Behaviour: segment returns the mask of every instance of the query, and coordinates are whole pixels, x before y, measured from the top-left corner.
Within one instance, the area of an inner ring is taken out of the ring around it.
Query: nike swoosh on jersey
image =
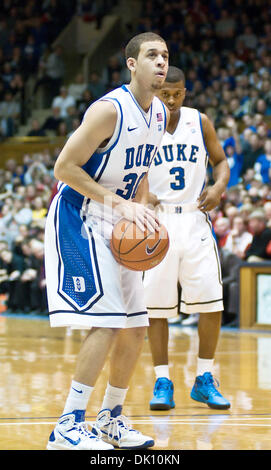
[[[156,249],[160,243],[161,241],[161,240],[160,238],[152,248],[149,247],[147,243],[146,248],[145,250],[147,254],[147,255],[151,255]]]
[[[73,445],[75,445],[75,446],[79,444],[81,442],[81,438],[79,438],[76,440],[74,440],[64,435],[60,432],[58,433],[66,440]]]
[[[130,128],[128,125],[128,131],[130,132],[138,128],[139,127]]]

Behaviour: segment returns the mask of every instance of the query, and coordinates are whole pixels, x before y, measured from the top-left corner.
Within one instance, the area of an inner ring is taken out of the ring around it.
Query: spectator
[[[253,236],[252,243],[245,252],[245,259],[249,262],[257,262],[266,261],[271,259],[271,229],[266,227],[266,221],[264,212],[261,210],[256,210],[251,213],[249,217],[249,229]]]
[[[42,126],[42,128],[45,132],[48,131],[52,131],[56,134],[60,123],[63,120],[60,115],[60,107],[56,106],[55,106],[53,107],[52,108],[52,114],[47,118]]]
[[[50,101],[59,94],[60,90],[63,80],[65,72],[65,66],[64,61],[62,57],[63,53],[62,47],[56,46],[54,50],[45,54],[39,63],[39,71],[40,77],[36,83],[34,89],[34,95],[41,85],[47,85],[47,92],[49,95],[49,99]]]
[[[46,135],[44,130],[42,128],[38,119],[33,119],[32,122],[32,126],[30,130],[27,135],[27,136],[38,137],[42,137]]]
[[[224,248],[233,253],[241,259],[243,259],[245,255],[246,250],[251,243],[253,238],[251,233],[247,231],[245,223],[243,218],[239,215],[234,217],[233,222],[232,228],[226,241]]]
[[[11,92],[7,91],[4,96],[4,100],[0,104],[0,119],[2,132],[4,136],[9,137],[13,136],[17,127],[20,114],[21,110],[20,105],[13,97]]]
[[[21,275],[24,269],[24,261],[22,257],[14,253],[8,249],[3,249],[0,254],[3,264],[3,268],[6,274],[5,283],[5,292],[8,296],[7,305],[7,311],[15,312],[21,310],[24,301],[21,283],[20,280]]]
[[[68,94],[73,97],[76,103],[81,99],[83,93],[87,88],[87,83],[84,82],[84,78],[82,73],[78,73],[75,78],[75,79],[74,83],[71,83],[68,88]]]
[[[91,100],[96,100],[103,96],[105,92],[105,86],[103,82],[96,71],[90,73],[90,76],[88,85],[88,89],[91,95]]]
[[[222,278],[223,286],[223,290],[224,308],[222,320],[224,325],[237,326],[238,322],[239,304],[239,269],[241,262],[240,258],[230,251],[225,248],[219,248],[219,253],[221,264]]]
[[[256,175],[259,175],[263,183],[267,183],[265,184],[271,183],[271,139],[267,139],[265,142],[264,147],[264,153],[258,157],[254,166],[255,171]]]
[[[60,108],[60,117],[63,118],[67,118],[68,116],[68,111],[67,111],[69,107],[75,107],[76,104],[74,99],[73,96],[69,95],[66,87],[62,86],[60,89],[60,94],[56,96],[53,100],[52,104],[52,108],[56,107]]]
[[[248,141],[248,145],[247,145],[243,147],[244,160],[243,161],[242,174],[243,176],[247,169],[255,168],[254,167],[254,166],[259,156],[263,153],[263,149],[261,143],[257,134],[255,133],[254,133],[249,136]]]
[[[230,223],[228,218],[224,217],[219,217],[216,221],[214,225],[214,231],[217,237],[217,241],[218,245],[221,249],[225,244],[230,233]]]

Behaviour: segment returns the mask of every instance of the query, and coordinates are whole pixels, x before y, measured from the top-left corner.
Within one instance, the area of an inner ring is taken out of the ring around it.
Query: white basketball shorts
[[[145,300],[150,318],[168,318],[176,316],[178,312],[178,282],[181,286],[181,303],[180,308],[181,312],[188,314],[223,311],[223,302],[221,269],[216,242],[213,236],[211,222],[208,216],[197,209],[186,212],[174,213],[160,210],[157,214],[158,218],[167,228],[170,241],[169,251],[163,261],[156,267],[144,273]]]
[[[121,328],[140,327],[148,325],[148,316],[144,299],[144,290],[142,280],[142,273],[129,270],[117,263],[112,256],[108,240],[86,222],[81,215],[80,209],[69,202],[59,193],[54,199],[50,207],[46,223],[45,236],[45,264],[50,323],[52,327],[62,327],[83,328],[100,327]]]

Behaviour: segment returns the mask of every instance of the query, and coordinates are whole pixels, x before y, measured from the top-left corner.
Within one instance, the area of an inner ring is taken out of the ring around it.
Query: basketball
[[[114,225],[110,242],[110,247],[113,255],[117,262],[129,269],[136,271],[146,271],[153,268],[161,262],[167,253],[169,246],[169,240],[168,233],[164,225],[161,224],[158,231],[152,232],[146,229],[144,232],[139,229],[135,223],[125,219],[122,219]]]

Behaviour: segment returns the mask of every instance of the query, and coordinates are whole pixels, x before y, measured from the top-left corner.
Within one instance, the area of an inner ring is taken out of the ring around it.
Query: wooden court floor
[[[171,375],[174,382],[176,408],[169,411],[150,411],[149,407],[154,381],[154,377],[148,341],[146,341],[128,392],[124,413],[132,422],[134,427],[155,438],[155,449],[204,450],[271,450],[271,332],[251,332],[232,329],[222,329],[216,360],[216,377],[220,383],[220,390],[232,403],[231,409],[223,412],[211,409],[190,399],[189,394],[194,381],[198,341],[196,328],[183,328],[176,326],[170,326],[170,359]],[[1,314],[0,322],[0,450],[44,450],[50,433],[62,411],[73,373],[76,358],[82,337],[79,331],[70,332],[65,329],[51,329],[47,319],[7,316]],[[101,404],[107,379],[107,363],[98,381],[87,410],[87,421],[94,421]]]

